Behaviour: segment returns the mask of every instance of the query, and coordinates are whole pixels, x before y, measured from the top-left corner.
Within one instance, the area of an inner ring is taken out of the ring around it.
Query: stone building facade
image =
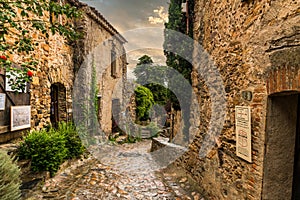
[[[300,191],[299,181],[300,177],[299,168],[299,130],[300,54],[300,2],[292,0],[279,0],[275,1],[265,0],[259,1],[249,0],[245,1],[231,0],[226,1],[216,0],[195,0],[194,39],[199,42],[212,58],[223,80],[224,92],[227,103],[225,119],[222,130],[213,147],[205,157],[200,157],[199,153],[202,143],[209,128],[212,113],[212,91],[209,91],[203,77],[198,74],[196,69],[193,73],[193,88],[197,95],[200,106],[200,119],[191,121],[194,133],[196,137],[189,149],[176,163],[184,167],[198,182],[209,199],[284,199],[299,198],[297,191]],[[235,106],[249,106],[251,110],[251,133],[252,161],[249,162],[237,156],[236,151],[236,143]],[[196,52],[193,60],[198,60]],[[222,113],[219,109],[213,111]],[[192,112],[192,116],[197,115]]]
[[[101,58],[94,67],[97,69],[96,82],[96,87],[99,92],[98,96],[100,101],[99,108],[99,122],[107,133],[111,132],[112,124],[112,95],[113,89],[116,83],[121,80],[126,82],[126,58],[123,45],[126,41],[110,23],[95,9],[87,5],[76,0],[66,0],[61,3],[68,3],[78,8],[82,13],[81,18],[73,22],[78,30],[83,33],[83,37],[78,41],[71,43],[58,34],[47,37],[39,32],[31,32],[33,40],[39,41],[36,51],[32,54],[39,62],[35,71],[33,77],[30,87],[31,123],[31,128],[38,130],[50,124],[55,124],[59,121],[72,121],[73,117],[74,97],[74,82],[79,73],[82,65],[90,54],[94,52],[96,47],[100,46],[95,57]],[[16,64],[24,62],[24,57],[15,53],[9,57]],[[113,76],[111,73],[112,53],[115,57],[115,67]],[[45,14],[43,21],[51,23],[49,14]],[[56,19],[63,23],[66,19],[60,17]],[[86,82],[86,87],[90,86],[92,82]],[[105,67],[99,62],[106,63]],[[92,73],[87,71],[86,76]],[[121,82],[120,87],[124,86]]]
[[[87,94],[92,91],[91,87],[93,76],[96,79],[95,86],[98,105],[98,118],[101,130],[108,136],[112,131],[113,121],[113,117],[118,118],[118,116],[113,116],[113,102],[119,101],[121,105],[123,101],[122,97],[123,89],[126,85],[127,63],[125,51],[123,44],[127,42],[125,38],[95,9],[77,1],[72,3],[85,13],[85,17],[76,22],[76,26],[83,32],[84,38],[79,42],[74,50],[74,67],[77,74],[77,77],[75,81],[76,89],[73,93],[78,96],[83,93]],[[119,93],[116,95],[113,93]],[[120,108],[114,108],[118,110]]]

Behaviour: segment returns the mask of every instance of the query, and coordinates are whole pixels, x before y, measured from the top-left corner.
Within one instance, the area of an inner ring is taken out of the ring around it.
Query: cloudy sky
[[[169,0],[80,0],[84,2],[100,11],[105,18],[125,37],[128,42],[125,47],[127,52],[127,57],[129,64],[129,72],[133,69],[136,64],[138,58],[145,54],[151,56],[155,63],[164,64],[165,60],[162,47],[163,41],[163,32],[164,24],[167,20],[168,16],[167,13]]]

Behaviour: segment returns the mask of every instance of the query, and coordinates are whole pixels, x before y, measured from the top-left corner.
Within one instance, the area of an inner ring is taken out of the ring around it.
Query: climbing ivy
[[[32,71],[36,70],[36,67],[40,61],[34,58],[34,52],[39,44],[40,41],[48,38],[50,34],[55,34],[57,33],[63,36],[69,41],[73,41],[79,38],[80,34],[75,29],[70,20],[64,20],[64,24],[57,20],[61,16],[67,19],[77,18],[81,15],[77,8],[66,3],[62,4],[56,1],[42,0],[0,0],[0,68],[4,69],[12,75],[17,76],[17,80],[10,82],[12,88],[17,90],[20,89],[24,91],[25,85],[24,83],[30,81],[33,74]],[[12,54],[16,54],[21,55],[24,61],[21,65],[21,68],[17,68],[13,65]],[[32,35],[33,30],[42,37],[35,39]]]

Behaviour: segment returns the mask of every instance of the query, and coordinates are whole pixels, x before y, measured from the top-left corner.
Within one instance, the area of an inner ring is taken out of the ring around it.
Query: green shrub
[[[76,158],[83,154],[84,150],[85,150],[84,146],[83,146],[77,131],[73,123],[69,123],[61,122],[58,127],[57,132],[58,132],[64,136],[66,141],[65,140],[65,145],[67,149],[67,158]]]
[[[18,167],[13,161],[11,157],[7,155],[7,153],[1,150],[0,151],[0,196],[1,200],[16,200],[20,199],[21,195],[20,186],[21,183],[20,178],[20,171]]]
[[[18,154],[20,158],[31,159],[31,171],[49,171],[52,176],[58,171],[59,167],[67,156],[67,152],[65,136],[51,129],[48,133],[46,130],[34,131],[27,136],[24,141],[20,146]]]
[[[131,135],[128,135],[127,140],[126,139],[125,143],[133,143],[140,142],[142,140],[140,136],[137,136],[135,137]]]
[[[135,90],[136,109],[136,113],[137,121],[145,121],[149,119],[149,112],[151,108],[154,104],[154,98],[152,92],[147,88],[143,86],[138,86]]]
[[[56,130],[50,127],[46,129],[39,131],[34,131],[28,135],[23,143],[21,143],[18,153],[20,159],[31,159],[31,171],[49,171],[52,177],[59,168],[60,164],[66,159],[79,157],[83,153],[85,149],[81,142],[75,127],[72,123],[61,122]]]

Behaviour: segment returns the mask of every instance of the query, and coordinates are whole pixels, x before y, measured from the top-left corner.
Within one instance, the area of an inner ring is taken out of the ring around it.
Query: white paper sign
[[[6,94],[2,93],[0,93],[0,110],[5,110],[5,106]]]
[[[252,162],[251,138],[251,112],[250,107],[246,106],[236,106],[235,109],[235,115],[236,135],[236,155],[244,159],[249,162]]]
[[[11,91],[15,92],[16,91],[20,93],[22,93],[22,90],[21,89],[17,90],[12,89],[10,85],[10,82],[15,82],[18,77],[18,75],[14,75],[9,72],[6,72],[5,83],[5,90],[7,91]],[[24,90],[25,94],[27,90],[26,86],[26,82],[25,85],[25,92]],[[9,77],[9,78],[7,77],[8,75]]]
[[[31,126],[31,106],[12,106],[11,109],[11,131],[19,130],[21,129],[30,128]]]

